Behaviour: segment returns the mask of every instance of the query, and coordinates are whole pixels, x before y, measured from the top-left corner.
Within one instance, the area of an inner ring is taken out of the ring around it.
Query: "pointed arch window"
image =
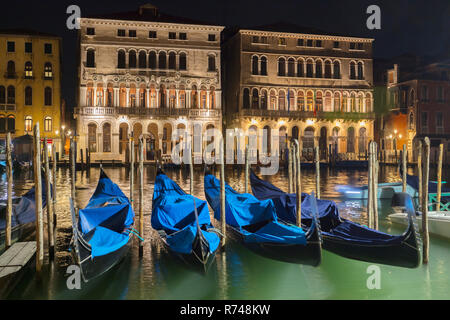
[[[139,68],[142,69],[146,69],[147,67],[147,56],[145,51],[140,51],[139,54]]]
[[[176,56],[174,52],[170,52],[169,54],[168,63],[168,68],[172,70],[175,70],[176,68]]]
[[[286,63],[284,58],[279,58],[278,63],[278,76],[285,76],[286,74]]]
[[[103,152],[111,152],[111,124],[109,123],[105,123],[103,126]]]
[[[156,53],[153,51],[152,50],[149,54],[148,68],[149,67],[151,69],[156,69]]]
[[[254,75],[258,75],[258,58],[257,56],[253,56],[252,59],[252,74]]]
[[[267,58],[265,57],[261,57],[260,62],[260,74],[263,75],[267,75]]]
[[[129,56],[128,65],[129,68],[136,68],[137,64],[137,62],[136,51],[133,50],[129,52]]]
[[[86,53],[86,67],[91,68],[95,68],[95,51],[92,49],[88,49]]]
[[[121,69],[125,68],[126,63],[125,60],[125,52],[123,50],[119,50],[121,51],[118,51],[117,62],[117,68],[121,68]]]
[[[166,69],[166,62],[167,64],[166,57],[166,53],[162,51],[162,52],[159,53],[159,58],[158,56],[159,63],[158,67],[160,68],[158,69]]]
[[[341,75],[340,77],[340,65],[338,61],[335,61],[333,64],[333,78],[336,79],[340,79]]]

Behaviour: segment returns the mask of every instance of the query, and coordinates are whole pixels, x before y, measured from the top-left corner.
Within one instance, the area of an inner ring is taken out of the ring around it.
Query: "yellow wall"
[[[0,86],[4,86],[6,91],[9,85],[15,86],[15,99],[16,111],[6,111],[0,110],[0,116],[8,117],[12,115],[16,118],[14,138],[25,134],[25,116],[31,116],[33,121],[33,126],[39,121],[41,137],[46,137],[56,139],[60,139],[61,123],[61,118],[60,55],[60,39],[56,37],[45,36],[13,35],[0,34]],[[6,78],[7,66],[9,60],[15,61],[15,65],[16,79],[11,79]],[[52,106],[44,106],[44,90],[46,86],[52,88]],[[49,61],[52,65],[53,79],[49,80],[44,80],[44,64]],[[32,106],[25,106],[25,88],[28,86],[32,87]],[[33,79],[25,79],[25,63],[28,61],[32,62],[33,70]],[[48,132],[44,131],[44,118],[48,116],[52,118],[52,131]],[[7,52],[7,41],[15,41],[15,53]],[[44,53],[44,43],[52,43],[52,54],[47,54]],[[25,53],[25,42],[32,42],[32,53]],[[0,137],[2,138],[6,135],[0,132]],[[59,133],[55,134],[58,129]]]

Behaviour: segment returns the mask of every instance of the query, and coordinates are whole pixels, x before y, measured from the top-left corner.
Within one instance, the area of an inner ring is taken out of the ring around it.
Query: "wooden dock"
[[[0,297],[1,297],[14,287],[15,284],[19,281],[22,274],[21,270],[29,265],[35,256],[36,252],[36,241],[31,241],[29,242],[16,242],[7,250],[0,256]]]

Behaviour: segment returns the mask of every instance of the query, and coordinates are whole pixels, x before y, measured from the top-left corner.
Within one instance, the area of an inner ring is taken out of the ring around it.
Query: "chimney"
[[[158,8],[155,6],[149,3],[139,6],[139,15],[143,15],[155,17],[158,15]]]

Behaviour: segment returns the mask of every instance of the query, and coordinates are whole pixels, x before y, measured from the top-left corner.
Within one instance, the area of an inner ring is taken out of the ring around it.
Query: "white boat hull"
[[[357,200],[364,199],[368,199],[368,189],[367,185],[363,186],[354,187],[341,185],[336,187],[336,190],[342,194],[344,198]],[[402,192],[402,182],[397,182],[393,183],[378,183],[377,198],[380,199],[392,199],[394,193]],[[413,198],[418,196],[418,192],[411,186],[407,185],[406,192]]]
[[[444,212],[440,211],[438,212],[434,211],[430,211],[428,214],[428,228],[430,234],[436,235],[450,239],[450,212]],[[406,225],[408,224],[407,213],[395,213],[390,215],[389,214],[389,218],[394,224]],[[420,216],[416,219],[420,230],[422,233],[422,217]]]

